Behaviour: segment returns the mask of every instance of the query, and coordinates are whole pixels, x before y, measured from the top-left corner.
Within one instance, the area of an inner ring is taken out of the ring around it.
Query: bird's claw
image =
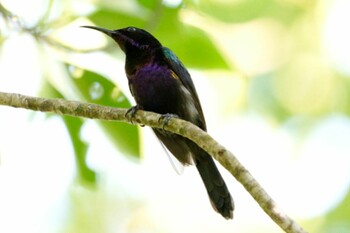
[[[137,106],[134,106],[127,110],[126,114],[125,112],[125,117],[132,123],[130,124],[134,124],[134,118],[137,111],[141,109],[140,107],[136,105]]]
[[[179,118],[179,116],[175,114],[168,113],[166,114],[161,115],[161,116],[158,120],[158,122],[163,121],[163,125],[162,128],[164,131],[164,128],[168,125],[169,121],[173,118]]]

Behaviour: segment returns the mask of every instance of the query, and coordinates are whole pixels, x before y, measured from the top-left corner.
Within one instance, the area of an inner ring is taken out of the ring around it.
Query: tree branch
[[[237,159],[233,154],[217,142],[207,133],[189,122],[176,118],[172,118],[167,126],[165,126],[165,130],[178,134],[190,139],[204,149],[212,156],[238,180],[262,208],[285,232],[292,233],[304,233],[306,231],[280,209],[275,202],[252,176],[248,171]],[[75,101],[70,101],[62,99],[49,99],[33,97],[16,94],[0,92],[0,105],[4,105],[44,112],[50,112],[62,115],[68,115],[78,117],[82,117],[94,119],[119,121],[131,123],[125,116],[127,110],[86,103]],[[161,115],[154,113],[139,110],[135,115],[133,122],[155,128],[162,128],[164,123],[160,120]]]

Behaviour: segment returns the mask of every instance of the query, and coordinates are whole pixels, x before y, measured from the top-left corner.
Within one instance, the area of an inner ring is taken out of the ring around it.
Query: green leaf
[[[71,141],[73,145],[76,160],[76,164],[79,176],[80,179],[89,183],[93,185],[96,181],[96,173],[87,166],[86,159],[86,155],[88,146],[86,142],[81,139],[80,136],[81,129],[84,123],[84,120],[80,118],[68,116],[61,116],[70,136]],[[62,94],[50,84],[48,82],[44,82],[39,96],[43,96],[47,98],[64,98]]]
[[[151,9],[155,9],[157,6],[158,5],[162,3],[158,0],[137,0],[138,4],[143,6],[144,7]]]
[[[171,49],[187,67],[191,67],[203,69],[228,69],[229,67],[227,63],[212,40],[210,38],[203,30],[180,22],[178,18],[178,9],[168,8],[164,8],[163,16],[160,20],[159,27],[155,30],[154,34],[161,42],[165,46]]]
[[[83,141],[80,137],[80,135],[81,129],[85,121],[79,118],[68,116],[62,116],[64,122],[66,126],[72,141],[76,157],[76,163],[79,173],[79,175],[82,180],[92,184],[96,183],[96,173],[87,166],[86,159],[87,150],[88,146],[86,142]]]
[[[107,28],[112,30],[122,28],[129,26],[144,27],[145,25],[145,20],[136,15],[135,16],[114,10],[111,9],[101,8],[96,11],[87,17],[93,22],[100,27],[102,27]]]
[[[210,15],[211,15],[220,20],[228,22],[240,22],[249,20],[254,18],[258,16],[264,12],[269,5],[272,0],[262,1],[257,0],[235,1],[222,1],[218,2],[213,0],[207,1],[200,1],[197,6],[200,10]]]
[[[230,23],[238,23],[247,21],[255,19],[261,17],[265,17],[267,16],[280,19],[283,21],[287,22],[291,21],[296,18],[301,11],[302,13],[302,8],[297,6],[297,4],[289,3],[280,3],[279,1],[271,0],[262,1],[258,0],[232,1],[223,1],[207,0],[203,1],[204,0],[192,4],[194,8],[201,11],[222,21]]]
[[[87,102],[108,106],[119,108],[130,108],[131,104],[130,103],[120,89],[113,83],[99,74],[90,71],[69,67],[71,76],[72,74],[73,81],[80,93]],[[140,153],[139,140],[139,133],[137,127],[123,123],[117,122],[99,121],[99,123],[117,148],[129,155],[135,157],[139,157]]]

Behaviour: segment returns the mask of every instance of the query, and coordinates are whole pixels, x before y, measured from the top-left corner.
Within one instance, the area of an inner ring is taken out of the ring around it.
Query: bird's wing
[[[163,46],[162,50],[167,62],[169,66],[172,70],[179,78],[184,86],[191,94],[194,100],[196,107],[197,110],[199,114],[200,120],[201,125],[197,125],[200,127],[204,130],[206,130],[206,126],[204,117],[203,113],[197,93],[193,82],[189,73],[185,67],[175,54],[168,48]]]

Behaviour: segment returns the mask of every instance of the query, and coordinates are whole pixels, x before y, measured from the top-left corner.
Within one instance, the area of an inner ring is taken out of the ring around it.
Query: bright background
[[[310,232],[350,232],[350,79],[350,2],[346,0],[303,1],[295,0],[186,0],[126,0],[114,1],[2,0],[0,10],[0,91],[47,97],[63,98],[128,108],[134,103],[128,89],[124,71],[124,55],[112,40],[98,32],[78,27],[82,25],[93,25],[113,29],[134,25],[150,31],[166,46],[172,49],[190,70],[203,106],[210,134],[235,154],[284,210]],[[181,177],[177,174],[150,129],[122,124],[64,117],[0,106],[0,232],[52,233],[128,232],[132,233],[159,232],[282,232],[263,212],[239,183],[220,167],[222,173],[235,200],[235,220],[227,221],[213,211],[195,167],[187,167]]]

